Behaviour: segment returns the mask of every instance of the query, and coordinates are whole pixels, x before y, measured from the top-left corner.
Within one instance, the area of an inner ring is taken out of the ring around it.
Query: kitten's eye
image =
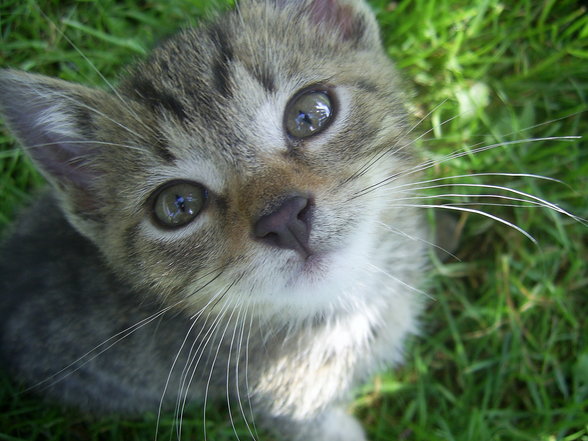
[[[285,126],[288,133],[295,138],[307,138],[320,132],[326,128],[332,119],[333,111],[331,100],[326,92],[322,91],[311,90],[297,95],[288,103],[285,113]]]
[[[176,182],[163,185],[155,194],[153,206],[153,212],[156,219],[160,224],[166,227],[174,228],[183,226],[195,219],[204,207],[207,197],[207,192],[205,188],[198,184],[189,182]]]

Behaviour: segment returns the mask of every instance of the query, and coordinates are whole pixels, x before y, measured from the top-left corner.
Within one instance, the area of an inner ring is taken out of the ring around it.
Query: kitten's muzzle
[[[266,244],[277,248],[294,250],[301,255],[304,260],[313,254],[309,246],[309,239],[311,227],[312,202],[308,197],[302,196],[290,196],[271,212],[258,218],[253,226],[253,234],[256,239]]]

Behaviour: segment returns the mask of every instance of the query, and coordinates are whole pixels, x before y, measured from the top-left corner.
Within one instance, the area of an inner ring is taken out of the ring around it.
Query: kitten
[[[425,231],[419,210],[388,208],[394,188],[415,180],[416,157],[412,154],[402,86],[381,45],[374,16],[363,2],[347,0],[248,0],[221,17],[169,39],[124,78],[116,90],[105,92],[37,75],[8,70],[0,74],[0,108],[7,123],[52,186],[20,218],[3,248],[0,270],[1,355],[12,372],[31,385],[45,379],[47,396],[87,410],[102,412],[140,412],[216,398],[238,404],[244,417],[251,406],[255,423],[272,429],[282,440],[358,441],[366,439],[359,423],[344,410],[353,389],[379,369],[400,362],[406,338],[417,331],[417,317],[424,301],[418,287],[425,263]],[[384,192],[372,189],[383,182],[391,183]],[[391,234],[387,225],[403,234]]]

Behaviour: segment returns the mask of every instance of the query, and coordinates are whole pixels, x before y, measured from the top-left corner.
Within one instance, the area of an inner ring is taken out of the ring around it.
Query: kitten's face
[[[172,301],[188,299],[184,304],[196,310],[214,298],[235,296],[233,302],[249,301],[278,308],[300,306],[312,312],[332,305],[358,284],[370,257],[381,250],[379,222],[418,225],[410,213],[390,212],[381,193],[362,194],[363,190],[391,176],[404,173],[413,165],[407,142],[401,94],[391,66],[379,44],[375,21],[363,5],[318,0],[305,2],[245,2],[240,9],[210,25],[184,32],[164,43],[124,81],[116,94],[106,95],[74,87],[54,93],[63,83],[40,82],[28,93],[49,96],[50,106],[39,113],[51,135],[93,141],[90,145],[60,142],[77,152],[66,160],[72,170],[63,171],[40,157],[35,158],[62,191],[73,223],[97,244],[115,269],[142,289],[148,289]]]

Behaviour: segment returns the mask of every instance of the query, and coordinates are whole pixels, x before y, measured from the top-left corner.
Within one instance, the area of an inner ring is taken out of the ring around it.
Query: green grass
[[[426,289],[435,298],[424,317],[423,335],[407,352],[406,366],[379,376],[361,390],[353,406],[374,441],[394,440],[588,441],[588,333],[585,317],[588,313],[588,228],[571,219],[540,208],[479,205],[489,200],[471,196],[472,206],[515,223],[535,237],[538,245],[508,226],[472,213],[462,213],[459,220],[461,238],[457,261],[436,262]],[[471,151],[473,146],[533,138],[579,135],[585,139],[520,142],[442,162],[428,171],[427,178],[494,172],[540,174],[565,183],[521,177],[493,176],[448,179],[452,187],[433,189],[431,193],[481,193],[480,189],[458,185],[464,182],[504,186],[549,200],[581,217],[588,218],[588,13],[584,2],[560,0],[532,1],[373,0],[388,51],[398,64],[414,92],[413,109],[416,118],[424,118],[418,128],[424,157],[439,159],[454,151]],[[180,25],[207,14],[204,0],[100,1],[40,1],[4,0],[0,7],[0,61],[2,65],[39,72],[87,84],[105,85],[86,58],[107,78],[113,81],[122,67],[143,54],[156,41]],[[153,438],[154,416],[132,421],[113,419],[98,420],[45,404],[29,394],[23,394],[4,376],[0,383],[0,440],[143,440]],[[6,132],[0,132],[0,225],[7,225],[13,211],[41,181]],[[226,411],[210,409],[206,421],[209,440],[235,439]],[[186,439],[202,439],[202,412],[195,407],[184,425]],[[163,419],[162,440],[174,428],[171,416]],[[456,202],[439,196],[437,203]]]

